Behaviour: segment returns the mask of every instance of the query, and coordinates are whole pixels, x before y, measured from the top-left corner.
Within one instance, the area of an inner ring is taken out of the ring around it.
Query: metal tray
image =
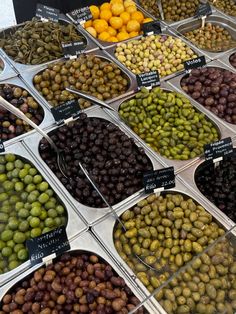
[[[218,121],[227,128],[231,130],[231,132],[236,133],[236,125],[229,123],[226,121],[220,118],[207,109],[202,105],[189,96],[187,93],[185,93],[181,87],[181,81],[184,76],[189,74],[186,73],[182,74],[181,75],[170,80],[169,81],[170,85],[177,90],[185,95],[191,99],[191,101],[194,105],[197,108],[201,111],[207,114],[208,114],[209,117],[214,118],[214,120]],[[230,68],[218,61],[214,60],[206,65],[206,67],[215,67],[222,68],[228,70],[232,72],[231,68]]]
[[[98,47],[102,49],[106,49],[115,45],[117,43],[112,42],[108,42],[100,40],[101,39],[96,38],[89,33],[83,26],[79,25],[77,27],[79,31],[82,29],[84,30],[84,33],[86,33],[87,37],[91,39]],[[143,13],[145,17],[145,18],[152,17],[147,11],[143,10],[143,8],[136,3],[137,9]],[[84,7],[83,2],[79,3],[78,4],[78,8]],[[100,1],[98,5],[100,6],[102,4],[107,1]],[[96,5],[96,1],[94,1],[94,5]],[[136,38],[138,37],[133,37],[133,39]]]
[[[13,144],[5,144],[5,153],[1,153],[1,155],[8,153],[12,153],[28,161],[34,165],[49,184],[56,194],[61,202],[67,210],[68,219],[67,224],[66,230],[67,230],[68,239],[70,239],[82,232],[86,230],[86,225],[83,219],[76,211],[72,203],[62,195],[60,190],[51,178],[50,176],[45,173],[39,163],[36,163],[34,160],[33,155],[28,152],[20,142]],[[3,285],[7,282],[11,280],[16,277],[27,269],[30,268],[30,264],[29,260],[28,260],[16,268],[6,273],[0,275],[0,290]]]
[[[228,30],[234,40],[236,41],[236,25],[233,21],[229,20],[219,12],[216,12],[206,18],[206,23],[211,22],[212,24],[219,25],[223,27],[227,30]],[[181,23],[179,23],[173,26],[176,32],[186,39],[188,42],[193,44],[191,41],[184,36],[184,33],[195,29],[201,27],[201,19],[192,18],[192,19],[187,22]],[[209,59],[213,60],[218,58],[226,52],[224,51],[220,52],[211,52],[205,49],[200,48],[196,46],[201,52],[201,54],[205,54]],[[235,48],[232,48],[225,51],[231,51]],[[236,44],[235,42],[235,46],[236,48]]]
[[[66,190],[64,186],[61,182],[49,168],[46,164],[41,157],[39,153],[38,148],[39,143],[42,138],[41,134],[35,134],[24,139],[25,146],[29,151],[33,153],[35,162],[41,165],[43,169],[43,173],[46,173],[54,182],[58,187],[63,195],[71,201],[79,213],[83,216],[86,221],[88,225],[93,225],[99,219],[111,212],[106,208],[95,208],[86,206],[80,203]],[[118,121],[114,117],[110,116],[109,111],[111,110],[102,109],[97,106],[94,106],[86,111],[87,117],[96,117],[104,119],[113,123],[119,127],[124,133],[130,137],[133,137],[131,132],[129,128],[124,125],[120,125]],[[161,164],[149,153],[144,145],[136,140],[136,145],[139,146],[144,147],[146,154],[149,158],[152,164],[154,169],[158,169],[162,168]],[[126,203],[131,199],[137,199],[142,191],[142,189],[126,199],[115,205],[113,207],[117,212],[121,205]],[[47,130],[47,133],[58,128],[55,126]]]
[[[141,288],[147,297],[150,297],[150,293],[137,277],[136,275],[120,256],[116,250],[113,239],[113,230],[115,226],[116,220],[112,215],[108,215],[110,216],[105,217],[101,222],[92,227],[92,231],[100,242],[101,242],[102,246],[106,248],[110,253],[113,258],[123,269],[127,274],[127,276],[131,277]],[[205,208],[207,212],[208,212],[213,216],[214,220],[227,230],[229,230],[233,226],[228,219],[224,219],[217,208],[208,203],[203,203],[201,198],[194,191],[189,189],[179,181],[178,177],[176,181],[176,186],[174,189],[168,190],[162,193],[181,193],[186,196],[190,197]],[[143,199],[148,196],[141,195],[138,200],[133,200],[121,207],[117,213],[119,216],[125,211],[133,206],[139,201]],[[153,303],[156,308],[156,313],[165,313],[160,305],[153,296],[150,299]]]
[[[0,49],[0,65],[1,69],[0,76],[0,81],[14,77],[18,76],[17,75],[17,72],[15,71],[13,67],[7,59],[3,52],[1,48]]]
[[[236,72],[236,68],[233,67],[229,60],[230,56],[235,53],[236,53],[236,49],[233,50],[228,52],[221,56],[218,60],[219,61],[223,63],[225,65],[230,68],[232,72]]]
[[[198,188],[196,184],[194,179],[196,171],[205,164],[208,163],[203,159],[205,158],[200,158],[197,163],[193,165],[189,168],[184,170],[180,173],[179,174],[179,178],[181,182],[194,192],[199,195],[199,196],[205,204],[209,204],[209,206],[213,207],[219,214],[221,216],[222,220],[228,221],[232,226],[236,224],[236,222],[233,221],[222,211],[213,203],[203,194],[201,192]],[[236,148],[236,138],[232,139],[234,147],[235,150]]]
[[[196,157],[192,159],[186,160],[174,160],[168,159],[165,157],[154,151],[151,147],[147,145],[145,141],[140,138],[135,132],[131,130],[132,134],[133,132],[133,137],[140,141],[145,145],[147,150],[155,156],[156,156],[163,166],[167,167],[174,166],[176,174],[180,173],[182,170],[189,167],[193,164],[197,162],[200,157]],[[204,113],[209,120],[214,124],[217,129],[219,133],[221,138],[227,137],[228,136],[232,136],[236,135],[232,131],[227,129],[224,125],[212,117],[208,113],[208,111],[204,112]],[[131,94],[133,95],[128,96],[121,100],[115,102],[111,104],[111,107],[115,109],[118,112],[118,110],[121,104],[125,101],[134,97],[135,95],[136,94]],[[175,92],[179,92],[179,90],[175,88],[167,82],[162,82],[160,87],[165,90],[173,91]],[[186,96],[191,102],[194,107],[199,111],[203,111],[189,96]],[[125,124],[126,124],[124,120],[120,117],[117,112],[116,116],[120,121],[120,123]],[[114,115],[113,111],[110,113]]]
[[[215,11],[220,13],[221,14],[225,17],[229,19],[229,17],[232,21],[236,22],[236,16],[229,15],[215,6],[213,5],[215,4],[211,4],[211,7],[213,7]]]
[[[188,47],[192,49],[197,56],[205,55],[205,54],[191,43],[186,40],[186,39],[182,37],[173,29],[167,26],[163,26],[162,29],[162,35],[172,36],[182,40]],[[130,73],[134,77],[136,77],[136,75],[122,63],[117,59],[115,55],[115,51],[119,43],[115,43],[115,45],[106,50],[110,55],[115,62],[121,66],[119,67],[121,67]],[[179,71],[178,71],[169,75],[160,78],[160,82],[165,81],[182,73],[183,71],[184,73],[184,69]],[[125,41],[123,42],[126,43],[127,43],[133,40],[134,39],[129,39]],[[142,38],[141,34],[140,36],[136,37],[135,36],[135,40]],[[209,62],[210,60],[206,55],[206,62]]]
[[[127,285],[132,291],[133,293],[141,302],[145,300],[145,296],[137,284],[133,282],[126,275],[123,271],[112,259],[102,246],[93,235],[89,232],[85,232],[75,237],[70,241],[71,248],[69,252],[73,255],[73,253],[87,253],[85,252],[93,253],[99,256],[101,259],[110,264],[115,272],[124,279]],[[28,277],[35,271],[44,265],[44,262],[34,266],[4,286],[1,290],[0,297],[0,302],[4,295],[20,281]],[[145,307],[149,314],[156,314],[155,309],[150,301],[145,303]]]
[[[37,69],[43,65],[51,63],[62,59],[62,58],[51,61],[41,64],[31,65],[23,64],[16,62],[10,57],[8,56],[6,52],[2,49],[2,53],[6,56],[7,56],[8,60],[10,61],[13,68],[19,74],[29,70]],[[78,30],[85,39],[87,42],[86,52],[94,51],[98,49],[99,49],[97,45],[92,41],[91,42],[90,37],[83,33],[81,33],[79,29]],[[4,32],[8,33],[12,30],[15,30],[21,26],[22,26],[26,23],[22,23],[15,26],[4,29],[0,31],[0,38],[4,33]],[[71,22],[64,14],[60,14],[59,21],[59,22],[64,23],[70,24]]]
[[[48,125],[53,123],[55,121],[54,120],[50,112],[44,105],[38,97],[32,93],[28,86],[18,77],[16,77],[9,79],[1,81],[0,80],[0,85],[8,84],[13,85],[19,86],[19,87],[23,88],[28,91],[31,95],[35,99],[42,109],[44,113],[44,117],[40,125],[38,126],[43,129],[47,127]],[[32,130],[26,133],[22,134],[4,142],[4,145],[9,142],[10,143],[16,143],[28,136],[28,135],[33,133],[36,132],[33,128]]]
[[[86,55],[94,55],[100,58],[102,58],[118,65],[118,66],[127,77],[128,78],[130,83],[129,87],[125,93],[115,98],[105,101],[109,104],[117,99],[121,99],[126,96],[130,94],[132,94],[136,87],[136,79],[134,79],[133,75],[130,74],[128,70],[123,68],[119,63],[114,60],[104,51],[99,50],[94,52],[86,53]],[[30,71],[20,73],[21,78],[31,91],[34,96],[35,94],[37,98],[40,99],[41,103],[45,105],[49,110],[50,111],[52,107],[42,95],[37,90],[34,86],[33,81],[34,76],[47,68],[47,65],[42,65],[42,66]],[[55,120],[51,117],[50,123]],[[51,127],[51,124],[46,125]],[[61,59],[65,61],[67,60],[63,59]]]

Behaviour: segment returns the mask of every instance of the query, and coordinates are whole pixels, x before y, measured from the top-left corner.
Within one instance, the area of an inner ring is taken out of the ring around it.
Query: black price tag
[[[52,113],[55,120],[57,124],[63,123],[66,120],[79,115],[80,111],[81,110],[77,99],[73,99],[68,101],[63,104],[51,109],[51,113]]]
[[[144,173],[143,178],[143,182],[146,195],[147,194],[152,193],[157,189],[163,190],[168,189],[175,187],[175,180],[174,167],[170,167],[162,169],[151,171]]]
[[[136,75],[137,82],[139,89],[142,87],[152,88],[153,87],[160,85],[160,80],[158,71],[152,71],[148,72],[139,74]]]
[[[198,17],[202,17],[211,15],[212,13],[212,11],[209,3],[207,2],[208,3],[204,3],[200,4],[196,12],[196,14]]]
[[[60,11],[58,9],[43,5],[43,4],[38,3],[36,9],[36,17],[41,18],[43,20],[50,20],[54,22],[58,22],[59,18],[59,15]]]
[[[151,35],[154,34],[158,34],[162,33],[160,21],[155,20],[157,21],[152,21],[147,23],[143,23],[142,26],[142,30],[145,36]]]
[[[79,55],[85,51],[86,47],[86,43],[82,42],[84,41],[80,41],[78,42],[62,43],[63,53],[65,58],[75,58]]]
[[[205,56],[201,56],[190,60],[184,61],[184,67],[186,71],[188,71],[192,69],[194,69],[205,66],[206,65],[206,61]]]
[[[0,153],[5,152],[5,149],[4,144],[1,138],[0,141]]]
[[[62,253],[70,249],[70,245],[67,236],[65,228],[65,226],[61,226],[56,229],[42,235],[38,237],[30,239],[26,241],[26,245],[29,251],[30,261],[31,261],[31,265],[35,265],[42,262],[43,260],[51,255],[55,254],[54,258],[58,254]]]
[[[232,139],[229,137],[213,143],[207,144],[204,147],[205,160],[213,160],[214,163],[219,161],[223,160],[223,156],[224,157],[233,155],[233,148]]]
[[[79,24],[87,21],[88,20],[92,19],[92,14],[89,7],[87,6],[82,8],[76,9],[66,14],[75,24]]]

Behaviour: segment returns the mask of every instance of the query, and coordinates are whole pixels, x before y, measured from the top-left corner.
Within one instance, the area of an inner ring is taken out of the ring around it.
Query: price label
[[[138,74],[137,73],[136,78],[139,90],[142,87],[151,88],[160,85],[159,71],[151,71],[149,72]]]
[[[230,156],[234,153],[233,148],[232,139],[229,137],[213,143],[207,144],[204,147],[204,151],[205,159],[208,160],[212,160],[214,163],[219,161],[223,160],[223,157]]]
[[[66,14],[75,24],[80,24],[86,22],[88,20],[92,19],[92,14],[90,8],[87,6],[82,8],[76,9]]]
[[[146,36],[154,34],[158,34],[162,33],[161,25],[159,21],[153,21],[146,23],[142,24],[142,30],[144,35]]]
[[[153,193],[156,189],[162,190],[169,189],[175,187],[175,180],[174,167],[170,167],[162,169],[151,171],[144,173],[143,177],[143,181],[144,189],[146,194]]]
[[[201,17],[208,16],[212,14],[212,11],[209,3],[207,2],[208,3],[204,3],[200,4],[196,12],[196,15],[201,18]]]
[[[5,152],[5,149],[4,144],[1,138],[0,141],[0,153]]]
[[[52,255],[56,256],[57,254],[62,253],[70,249],[70,245],[67,236],[65,228],[65,226],[61,226],[56,229],[42,235],[38,237],[30,239],[26,241],[26,245],[28,249],[31,263],[31,265],[35,265],[42,262],[44,259],[51,255]]]
[[[68,101],[63,104],[58,106],[51,109],[51,113],[52,113],[55,120],[57,124],[60,124],[74,118],[75,117],[79,115],[80,111],[80,107],[77,99],[73,99]]]
[[[84,41],[80,41],[78,42],[62,43],[63,53],[65,58],[75,58],[79,55],[85,51],[86,47],[86,43],[82,42]]]
[[[205,66],[206,65],[206,61],[205,56],[201,56],[190,60],[184,61],[184,67],[186,71],[188,71],[192,69],[194,69]]]
[[[37,17],[43,20],[50,20],[54,22],[58,22],[59,19],[59,15],[60,11],[58,9],[43,5],[43,4],[38,3],[36,9],[36,17]]]

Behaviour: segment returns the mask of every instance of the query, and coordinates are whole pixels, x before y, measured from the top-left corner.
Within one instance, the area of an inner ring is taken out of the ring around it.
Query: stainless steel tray
[[[35,134],[24,139],[25,146],[27,147],[28,151],[33,153],[35,162],[41,165],[43,169],[43,173],[47,174],[54,182],[58,187],[63,195],[70,200],[79,213],[83,216],[86,221],[88,225],[93,225],[99,219],[111,212],[106,208],[95,208],[86,206],[76,201],[74,197],[69,193],[61,182],[49,168],[43,160],[40,155],[38,151],[38,147],[39,143],[42,138],[41,134]],[[94,106],[86,111],[87,117],[96,117],[104,119],[113,123],[119,127],[124,133],[130,137],[133,137],[131,132],[129,128],[124,125],[120,125],[118,121],[113,117],[109,115],[109,110],[99,108],[98,106]],[[152,164],[154,169],[158,169],[162,168],[161,164],[149,152],[144,145],[136,140],[136,145],[144,147],[146,154],[149,158]],[[121,205],[126,203],[131,199],[137,199],[139,196],[142,190],[137,192],[121,202],[112,207],[117,211]],[[49,132],[58,128],[54,126],[46,131]]]
[[[84,30],[84,34],[85,32],[88,38],[89,37],[96,45],[102,49],[106,49],[115,45],[117,43],[112,42],[108,42],[100,40],[101,39],[96,38],[89,33],[83,26],[79,25],[77,27],[79,31],[82,29]],[[136,3],[136,5],[139,11],[140,11],[144,14],[145,18],[150,17],[152,17],[147,11],[143,10],[143,8]],[[81,6],[78,2],[78,8],[83,7],[83,3],[81,1]],[[100,5],[107,1],[100,1],[99,4]],[[138,37],[133,37],[133,39],[136,38]]]
[[[56,61],[60,60],[63,58],[53,60],[43,64],[31,65],[22,64],[14,61],[11,57],[8,56],[6,52],[2,49],[2,53],[7,56],[13,67],[18,74],[20,74],[26,71],[40,68],[42,65],[49,64]],[[89,36],[83,32],[82,34],[78,28],[78,30],[85,38],[87,42],[87,46],[85,51],[88,52],[94,51],[99,49],[97,45],[92,41],[91,40]],[[22,23],[15,26],[4,29],[0,31],[0,38],[4,32],[5,32],[9,33],[12,30],[19,28],[19,27],[24,25],[26,23]],[[60,14],[59,22],[66,23],[68,24],[72,22],[63,14]]]
[[[189,42],[183,37],[180,36],[175,30],[170,28],[171,27],[165,26],[163,24],[162,31],[162,35],[172,36],[180,39],[190,48],[192,49],[197,56],[205,55],[205,53],[204,53],[195,46]],[[135,79],[136,75],[135,74],[116,58],[115,53],[117,46],[118,46],[116,42],[115,45],[106,50],[110,55],[115,62],[121,66],[119,67],[121,67],[130,73]],[[165,81],[182,73],[185,70],[182,70],[178,71],[169,75],[160,78],[160,82]],[[125,41],[123,42],[126,43],[127,43],[133,40],[134,39],[129,39]],[[135,37],[135,41],[143,37],[141,36],[137,36],[139,37]],[[210,60],[206,55],[206,62],[209,62]]]
[[[4,53],[0,47],[0,67],[2,68],[0,74],[0,83],[3,80],[18,76],[17,75],[17,73],[14,69],[12,65],[11,66],[9,59],[8,61]]]
[[[233,21],[229,20],[219,12],[216,12],[206,18],[206,23],[210,22],[213,24],[219,25],[223,27],[227,30],[228,30],[234,40],[236,41],[236,25]],[[185,38],[188,42],[194,44],[184,36],[184,33],[195,29],[201,27],[201,19],[192,18],[187,22],[179,23],[172,26],[178,34]],[[211,52],[205,49],[199,48],[196,46],[201,52],[201,54],[205,54],[209,59],[214,60],[218,58],[226,52],[224,51],[220,52]],[[232,48],[225,51],[231,51],[235,48]],[[235,46],[236,48],[236,44],[235,42]]]
[[[96,254],[105,261],[110,264],[116,273],[124,279],[127,285],[132,291],[133,293],[141,302],[145,300],[145,296],[137,284],[133,282],[113,260],[93,235],[89,232],[84,232],[70,240],[70,244],[71,248],[69,252],[74,253],[78,252],[85,253],[87,252]],[[34,266],[30,269],[21,274],[16,278],[15,278],[10,282],[5,285],[1,290],[0,295],[0,302],[4,295],[13,287],[20,281],[26,279],[24,278],[29,277],[32,273],[44,265],[44,262]],[[156,314],[155,309],[150,301],[145,302],[145,307],[149,314]]]
[[[114,60],[104,51],[98,50],[100,51],[96,51],[92,52],[86,54],[89,55],[94,55],[100,58],[102,58],[118,65],[121,70],[122,70],[129,80],[130,82],[129,87],[125,93],[113,99],[107,100],[106,103],[110,103],[118,99],[121,99],[126,96],[130,94],[132,94],[136,87],[136,79],[130,74],[128,70],[123,68],[119,63]],[[20,76],[24,82],[28,87],[34,96],[35,94],[38,99],[40,99],[41,103],[45,105],[50,111],[52,107],[43,96],[39,93],[34,86],[33,81],[34,76],[47,68],[47,65],[42,65],[42,66],[30,71],[25,72],[21,72]],[[46,125],[51,127],[51,124]],[[53,120],[50,120],[50,124],[51,122]]]
[[[113,239],[113,230],[116,222],[115,218],[111,215],[106,217],[99,223],[92,227],[92,231],[100,242],[101,242],[102,246],[106,248],[110,253],[113,258],[123,269],[127,274],[127,276],[131,277],[141,288],[145,295],[150,297],[150,293],[137,277],[136,275],[120,256],[116,250]],[[176,181],[176,186],[174,189],[168,190],[162,193],[174,192],[177,193],[181,193],[190,197],[205,208],[221,226],[228,230],[233,226],[229,220],[224,217],[220,214],[218,209],[208,203],[204,203],[197,193],[195,195],[194,191],[189,189],[179,181],[178,177]],[[125,211],[133,206],[139,201],[143,199],[148,196],[140,195],[139,199],[131,201],[120,208],[120,209],[117,213],[119,216]],[[166,313],[154,297],[149,298],[153,303],[156,308],[156,313]]]
[[[73,205],[69,200],[64,197],[60,190],[48,174],[44,172],[40,164],[35,162],[32,154],[29,153],[20,142],[10,145],[9,143],[5,145],[5,153],[0,154],[3,155],[7,153],[12,153],[27,160],[33,164],[49,184],[54,191],[57,195],[59,199],[64,205],[67,210],[68,219],[67,223],[66,232],[67,230],[68,239],[70,239],[82,232],[86,230],[86,225],[83,219],[76,211]],[[29,260],[27,261],[11,271],[0,275],[0,287],[3,286],[7,282],[16,277],[30,267],[30,263]]]
[[[43,129],[50,125],[54,122],[54,120],[51,114],[50,110],[47,109],[41,101],[35,94],[31,92],[30,88],[18,77],[13,77],[15,78],[8,79],[1,81],[0,80],[0,85],[8,84],[13,85],[15,85],[23,88],[27,90],[31,95],[35,99],[42,109],[44,113],[44,117],[43,120],[39,126]],[[5,143],[7,142],[12,143],[16,143],[18,142],[29,135],[35,132],[36,131],[32,129],[32,130],[28,132],[21,135],[17,136],[14,138],[4,142],[4,145],[6,145]]]
[[[229,60],[230,56],[234,53],[236,53],[236,49],[232,50],[228,52],[227,52],[218,59],[218,61],[222,62],[225,65],[230,68],[232,72],[236,72],[236,68],[233,67]]]
[[[188,168],[188,167],[197,162],[200,157],[192,158],[194,159],[184,160],[172,160],[160,155],[160,154],[154,151],[151,147],[147,145],[145,141],[140,138],[135,132],[131,130],[132,133],[135,138],[143,143],[148,151],[158,158],[158,160],[164,167],[174,166],[176,174],[180,173],[182,169]],[[207,110],[204,113],[208,119],[212,121],[216,128],[217,128],[221,138],[232,136],[236,135],[232,131],[228,129],[219,121],[210,115]],[[134,97],[136,95],[134,94],[128,96],[121,100],[112,103],[111,106],[113,108],[118,112],[119,106],[125,101]],[[160,87],[165,90],[179,92],[179,90],[175,88],[167,82],[162,82]],[[188,96],[186,96],[187,98],[191,100],[192,105],[199,111],[201,112],[202,111],[198,104]],[[117,119],[119,119],[121,124],[125,124],[125,121],[116,114]],[[111,114],[115,115],[113,112]],[[183,91],[182,94],[184,94]]]
[[[227,128],[231,130],[231,132],[236,133],[236,125],[229,123],[226,121],[225,121],[214,114],[199,103],[194,100],[186,93],[185,93],[181,87],[181,81],[184,76],[188,74],[184,73],[179,76],[169,80],[170,85],[177,90],[182,93],[189,97],[196,108],[205,113],[208,114],[209,117],[214,118],[215,121],[218,121]],[[208,67],[217,67],[222,68],[227,70],[232,71],[231,68],[230,68],[218,61],[214,60],[206,65]]]

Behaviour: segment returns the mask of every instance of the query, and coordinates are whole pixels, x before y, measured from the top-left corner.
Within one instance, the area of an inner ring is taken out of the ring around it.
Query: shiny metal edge
[[[42,66],[36,69],[30,71],[24,72],[22,72],[20,76],[24,82],[28,87],[33,95],[35,95],[41,102],[45,106],[46,106],[49,111],[50,116],[51,114],[50,121],[51,124],[46,125],[49,127],[53,124],[54,119],[51,113],[51,109],[52,107],[44,97],[39,93],[34,86],[33,81],[34,76],[47,68],[47,65],[42,65]],[[86,55],[94,55],[100,58],[102,58],[116,64],[121,70],[128,78],[130,82],[130,83],[129,87],[125,93],[114,98],[106,101],[107,105],[114,101],[118,99],[120,99],[134,92],[136,81],[133,76],[128,70],[123,68],[118,62],[114,61],[112,57],[104,51],[100,50],[92,52],[86,53]],[[52,63],[56,63],[59,61],[56,61]],[[61,59],[65,61],[67,60],[65,59]]]
[[[15,77],[17,76],[17,72],[15,71],[13,67],[5,57],[3,53],[1,47],[0,50],[0,64],[1,62],[3,67],[0,73],[0,81]]]
[[[79,29],[83,28],[84,31],[91,40],[101,49],[106,49],[115,45],[117,43],[111,42],[109,42],[103,41],[99,39],[94,37],[87,31],[86,30],[83,26],[79,25],[76,27]],[[143,9],[140,5],[136,3],[138,10],[142,12],[145,18],[151,17],[152,19],[152,15]],[[138,36],[137,37],[133,37],[132,39],[136,39]],[[124,41],[121,41],[118,43],[122,43]]]
[[[214,13],[206,18],[206,23],[208,22],[212,22],[215,24],[223,26],[226,29],[230,31],[231,35],[233,34],[234,36],[235,41],[236,39],[236,21],[228,20],[226,16],[222,15],[220,11],[215,11]],[[190,29],[196,29],[193,27],[193,23],[198,23],[199,19],[195,17],[196,18],[192,18],[187,21],[177,23],[174,25],[172,25],[172,27],[181,38],[185,38],[185,40],[193,45],[194,45],[190,40],[185,37],[183,33],[178,29],[188,24]],[[223,52],[211,52],[195,46],[199,50],[200,50],[202,54],[208,57],[209,59],[214,60],[218,58],[224,54],[226,52],[231,51],[236,48],[235,47]]]
[[[222,63],[231,69],[232,72],[236,72],[236,68],[232,66],[232,65],[229,60],[230,56],[235,53],[236,53],[236,49],[235,49],[232,51],[227,52],[219,58],[218,57],[218,61]]]
[[[68,252],[88,252],[96,254],[110,265],[116,273],[124,279],[127,286],[131,289],[133,293],[141,302],[145,300],[145,296],[139,286],[130,280],[130,279],[123,270],[123,269],[118,266],[104,249],[94,236],[94,235],[87,231],[71,239],[70,244],[71,248]],[[16,284],[20,281],[29,276],[34,272],[41,267],[46,265],[44,263],[40,263],[32,267],[32,268],[21,274],[16,278],[15,278],[10,282],[5,285],[1,290],[0,297],[0,303],[6,293]],[[151,302],[145,302],[144,308],[145,307],[149,314],[156,314]]]
[[[63,58],[56,59],[45,63],[34,65],[29,65],[23,64],[16,62],[9,56],[7,54],[3,49],[1,49],[3,54],[7,57],[7,59],[11,64],[13,68],[19,74],[26,71],[36,70],[37,69],[44,65],[47,65],[54,62],[62,60]],[[85,51],[86,53],[89,52],[98,50],[99,48],[91,39],[88,35],[83,32],[83,34],[78,28],[78,32],[80,32],[82,36],[84,36],[87,42],[87,45]],[[73,24],[64,14],[60,14],[59,21],[70,24]],[[26,23],[22,23],[14,26],[3,29],[0,32],[0,36],[1,38],[1,34],[5,31],[10,31],[10,29],[18,28],[19,27],[24,25]]]
[[[163,31],[162,35],[172,36],[182,40],[187,46],[189,48],[194,51],[194,53],[198,56],[204,55],[207,63],[210,62],[210,58],[207,57],[205,53],[204,53],[191,43],[186,40],[185,38],[180,36],[175,30],[163,25]],[[121,62],[117,59],[115,55],[115,51],[117,47],[120,43],[116,43],[114,45],[108,49],[105,50],[118,65],[130,73],[135,79],[136,81],[136,75]],[[177,76],[184,72],[184,70],[181,70],[166,76],[160,78],[160,82],[167,81],[167,80]],[[128,39],[122,42],[121,43],[127,43],[133,40],[138,40],[143,37],[141,35],[132,39]]]
[[[182,79],[187,74],[186,72],[168,81],[169,84],[174,88],[183,94],[190,99],[194,106],[204,113],[208,115],[210,118],[215,120],[221,123],[224,127],[228,128],[231,132],[236,133],[236,125],[228,123],[229,122],[225,121],[214,114],[192,98],[186,93],[182,89],[180,84]],[[208,67],[217,67],[222,68],[228,70],[232,72],[231,68],[227,66],[216,60],[214,60],[212,61],[205,66]]]
[[[41,166],[42,172],[45,176],[50,178],[59,189],[62,194],[71,202],[76,209],[84,218],[88,225],[92,225],[96,223],[96,221],[100,219],[108,213],[110,213],[107,208],[95,208],[84,205],[80,203],[66,190],[64,186],[61,182],[42,159],[39,153],[38,148],[39,143],[42,138],[41,134],[34,134],[24,139],[24,143],[27,150],[33,154],[35,162]],[[97,117],[111,122],[119,127],[124,133],[130,137],[133,137],[129,129],[127,126],[119,124],[119,122],[107,113],[111,110],[103,109],[97,106],[93,106],[86,111],[88,117]],[[144,148],[145,152],[147,156],[150,160],[152,164],[154,169],[159,169],[163,167],[149,152],[144,145],[135,139],[135,144]],[[134,194],[119,203],[115,204],[113,207],[116,211],[124,204],[130,200],[138,198],[142,190],[140,190]],[[47,133],[56,129],[59,126],[54,126],[47,130]]]
[[[8,153],[12,153],[27,160],[35,166],[40,173],[49,184],[57,196],[60,201],[65,207],[67,211],[68,218],[66,227],[68,239],[74,238],[73,237],[87,229],[85,222],[81,216],[76,212],[72,204],[61,194],[60,190],[51,178],[51,177],[45,174],[42,170],[41,166],[35,162],[31,155],[24,147],[22,143],[19,142],[14,144],[10,145],[9,144],[5,146],[5,152],[0,154],[0,155],[4,155]],[[6,273],[0,275],[0,288],[7,282],[18,275],[23,272],[30,267],[30,261],[28,260],[13,270]]]
[[[179,173],[178,177],[182,184],[186,186],[200,197],[202,201],[207,206],[211,206],[214,210],[214,211],[218,213],[222,220],[227,221],[232,226],[236,225],[236,223],[232,220],[222,211],[204,195],[198,188],[195,182],[194,176],[196,171],[200,166],[204,164],[205,160],[203,159],[199,159],[198,162],[191,167]],[[233,143],[234,149],[236,149],[236,138],[234,138]]]
[[[52,116],[50,111],[48,110],[44,104],[42,104],[41,99],[38,98],[25,83],[24,81],[17,76],[17,77],[10,78],[2,81],[0,81],[0,85],[8,84],[13,85],[19,86],[19,87],[23,88],[29,92],[34,99],[35,99],[42,109],[44,113],[44,117],[40,125],[38,126],[43,129],[47,127],[49,125],[47,124],[52,124],[54,120]],[[4,144],[5,146],[8,142],[12,144],[17,142],[23,139],[28,136],[28,135],[33,133],[36,132],[36,131],[32,129],[32,130],[28,132],[15,137],[15,138],[8,140],[4,142]]]
[[[113,232],[116,222],[115,218],[111,215],[106,217],[99,223],[92,227],[92,231],[96,236],[101,243],[103,247],[105,247],[109,250],[110,254],[113,258],[120,266],[124,268],[128,276],[134,281],[138,284],[147,297],[151,294],[138,278],[137,276],[125,262],[120,256],[116,250],[113,239]],[[196,202],[203,206],[207,212],[211,214],[216,222],[222,226],[227,230],[228,230],[234,226],[228,220],[221,216],[219,212],[212,205],[208,203],[204,203],[200,197],[194,190],[190,189],[185,185],[177,177],[176,182],[176,187],[162,193],[176,193],[181,193],[192,198]],[[133,201],[120,208],[120,210],[116,213],[120,216],[125,211],[132,207],[148,195],[142,195],[137,201]],[[164,314],[166,313],[157,300],[153,296],[149,299],[159,311],[159,312]],[[173,277],[175,276],[173,273]]]
[[[192,158],[194,159],[184,160],[174,160],[168,159],[154,151],[152,148],[133,131],[130,129],[132,133],[133,137],[137,138],[140,142],[141,141],[146,148],[153,156],[155,158],[164,166],[168,167],[170,166],[174,166],[176,174],[180,172],[184,169],[189,167],[193,164],[197,162],[200,157]],[[208,119],[215,125],[218,130],[221,137],[222,138],[229,136],[233,137],[235,135],[232,131],[227,129],[221,122],[217,120],[213,117],[209,115],[207,110],[205,110],[204,114],[206,115],[207,119]],[[118,111],[119,106],[125,101],[134,97],[135,93],[133,94],[128,96],[121,100],[115,102],[111,104],[111,108],[112,106],[117,112],[116,118],[120,120],[120,123],[122,123],[126,124],[124,120],[119,116]],[[160,87],[163,89],[169,90],[170,91],[179,92],[179,91],[175,86],[170,84],[167,82],[162,82]],[[187,96],[186,96],[191,102],[191,103],[199,112],[203,112],[202,111],[197,104],[191,97]],[[185,96],[183,92],[181,93]],[[115,115],[114,113],[111,114]],[[127,125],[129,128],[128,124]]]

